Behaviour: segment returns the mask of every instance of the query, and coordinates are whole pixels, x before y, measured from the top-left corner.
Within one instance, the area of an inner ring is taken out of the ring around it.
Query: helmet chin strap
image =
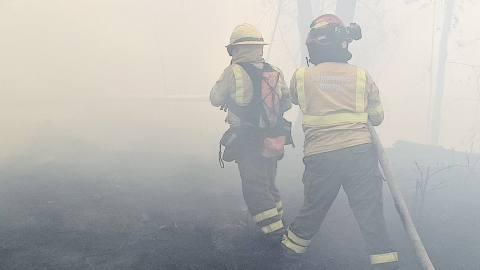
[[[233,56],[233,45],[229,45],[225,48],[227,48],[227,53],[228,51],[229,56]]]
[[[307,44],[310,59],[309,57],[307,64],[309,62],[315,65],[325,62],[346,62],[350,60],[352,56],[348,49],[348,44],[345,40],[344,42],[335,44],[322,45],[314,43]]]

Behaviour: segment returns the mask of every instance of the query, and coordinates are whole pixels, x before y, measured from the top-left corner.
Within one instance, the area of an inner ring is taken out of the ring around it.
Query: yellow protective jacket
[[[305,156],[322,153],[371,142],[371,138],[366,126],[367,120],[371,121],[373,125],[378,125],[383,121],[384,115],[377,87],[366,70],[346,63],[327,62],[311,67],[304,67],[297,69],[291,80],[290,89],[290,95],[293,103],[299,105],[303,115],[302,125],[305,135],[304,152]]]
[[[261,45],[254,46],[244,45],[242,46],[238,46],[238,49],[233,56],[231,65],[227,67],[213,87],[210,93],[210,100],[212,105],[218,107],[224,105],[228,96],[237,104],[241,106],[245,106],[251,101],[253,94],[253,85],[248,75],[242,67],[235,63],[248,62],[259,68],[263,68],[264,60],[262,57],[263,49]],[[280,74],[277,86],[279,88],[280,106],[280,111],[284,112],[291,108],[292,104],[290,100],[288,87],[284,79],[283,73],[277,68],[273,66],[271,67],[277,70]],[[241,123],[241,119],[229,110],[226,120],[231,126],[239,126]],[[253,125],[256,123],[245,123]]]

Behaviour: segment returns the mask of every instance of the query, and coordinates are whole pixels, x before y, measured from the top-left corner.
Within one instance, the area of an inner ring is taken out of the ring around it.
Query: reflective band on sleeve
[[[278,215],[278,211],[277,208],[274,208],[267,210],[258,214],[253,216],[254,221],[257,222],[257,223],[269,218],[274,217]]]
[[[307,113],[306,107],[305,90],[305,71],[306,67],[301,67],[303,68],[299,68],[296,72],[296,86],[298,98],[299,106],[303,114],[306,115]]]
[[[311,241],[312,240],[306,240],[301,238],[296,235],[289,229],[288,228],[287,237],[291,240],[296,244],[305,247],[307,247]]]
[[[303,124],[313,126],[320,126],[337,124],[342,123],[367,123],[368,117],[368,113],[338,113],[340,114],[335,114],[324,116],[319,116],[303,115]]]
[[[391,252],[389,253],[370,255],[371,264],[380,264],[385,263],[394,262],[398,261],[398,256],[397,252]]]
[[[366,75],[365,70],[362,69],[357,67],[357,72],[356,93],[356,112],[359,113],[365,112],[365,93]]]
[[[291,241],[288,237],[284,235],[284,236],[282,240],[282,244],[289,249],[294,251],[296,253],[303,253],[306,251],[306,247],[298,245]]]
[[[236,91],[235,102],[240,105],[241,104],[243,104],[244,100],[244,91],[243,82],[242,69],[240,65],[233,65],[232,68],[232,70],[234,74],[236,87]]]
[[[283,223],[280,219],[279,221],[273,223],[267,226],[261,228],[261,231],[266,234],[276,231],[283,228]]]
[[[281,209],[283,206],[282,201],[278,201],[277,203],[276,201],[276,207],[277,209]]]
[[[372,115],[379,114],[383,112],[383,108],[381,104],[379,104],[379,105],[371,107],[367,107],[367,110],[368,114]]]

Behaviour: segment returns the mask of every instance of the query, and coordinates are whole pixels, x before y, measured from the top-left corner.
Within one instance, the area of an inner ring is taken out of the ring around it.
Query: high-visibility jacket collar
[[[232,64],[234,64],[242,62],[248,62],[253,64],[259,68],[263,67],[255,65],[259,63],[264,63],[265,61],[263,58],[263,46],[259,45],[238,45],[234,52],[233,56],[232,57]]]

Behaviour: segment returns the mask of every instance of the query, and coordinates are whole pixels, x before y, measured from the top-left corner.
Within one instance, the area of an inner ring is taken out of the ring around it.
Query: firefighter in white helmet
[[[305,252],[309,243],[318,231],[328,211],[342,186],[348,197],[350,206],[357,220],[370,257],[372,269],[398,269],[398,256],[392,246],[387,230],[383,213],[382,176],[378,166],[378,158],[373,150],[370,134],[366,126],[368,120],[374,125],[378,125],[385,119],[379,96],[379,90],[366,70],[346,63],[352,56],[348,49],[349,42],[362,38],[360,28],[354,24],[347,28],[339,18],[330,14],[324,14],[313,21],[306,41],[311,61],[315,66],[298,68],[291,81],[290,90],[292,102],[300,107],[303,114],[303,129],[305,134],[304,153],[305,170],[303,177],[305,201],[295,220],[289,227],[282,242],[284,249],[285,269],[299,269],[301,254]]]
[[[232,57],[231,63],[225,70],[210,92],[210,100],[212,105],[228,110],[226,121],[231,125],[220,141],[220,147],[219,160],[223,168],[223,161],[235,161],[238,166],[242,183],[242,189],[245,202],[249,211],[261,231],[280,251],[282,237],[285,230],[282,220],[283,211],[280,194],[275,184],[277,161],[283,157],[284,145],[291,143],[290,128],[292,124],[283,119],[283,113],[292,107],[289,97],[289,90],[279,69],[265,62],[263,58],[263,46],[267,45],[258,29],[250,24],[245,23],[236,27],[231,35],[230,43],[227,47],[228,54]],[[222,146],[226,147],[222,155]]]

